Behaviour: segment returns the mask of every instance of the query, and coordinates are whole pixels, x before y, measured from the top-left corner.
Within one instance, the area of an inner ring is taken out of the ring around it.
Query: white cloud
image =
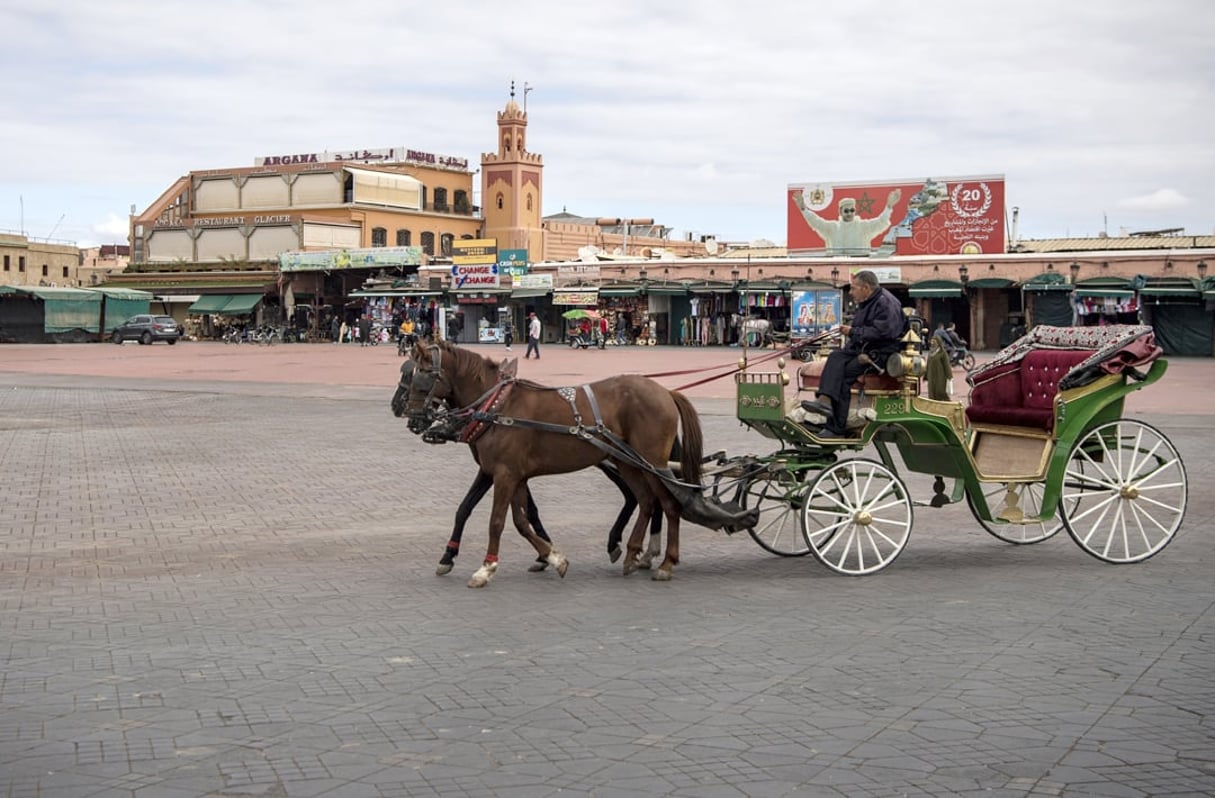
[[[1120,207],[1129,209],[1149,212],[1174,210],[1186,207],[1189,203],[1186,197],[1178,191],[1170,188],[1163,188],[1149,194],[1126,198],[1117,203]]]
[[[104,239],[120,241],[125,241],[129,234],[129,219],[115,215],[117,214],[109,213],[105,221],[92,225],[92,231],[96,233]]]
[[[729,1],[621,0],[605,5],[522,0],[507,4],[402,4],[388,0],[349,0],[339,8],[319,2],[213,0],[203,13],[184,0],[159,3],[7,0],[0,17],[12,46],[0,50],[0,72],[12,77],[0,99],[0,150],[13,155],[0,163],[0,229],[17,229],[19,196],[26,200],[26,228],[45,231],[66,211],[58,236],[114,232],[113,210],[147,206],[179,176],[193,170],[249,165],[260,154],[400,146],[469,158],[495,149],[495,118],[514,79],[519,102],[528,82],[529,149],[545,157],[544,213],[652,217],[671,228],[715,233],[725,240],[785,239],[784,189],[787,183],[1003,173],[1025,237],[1096,234],[1108,209],[1114,226],[1157,226],[1164,211],[1170,224],[1208,232],[1215,195],[1215,66],[1210,55],[1215,23],[1209,0],[1106,0],[1097,15],[1086,5],[1024,0],[1012,8],[982,0],[866,0],[824,5],[795,0],[742,4]],[[1143,186],[1168,186],[1184,203],[1138,201]]]

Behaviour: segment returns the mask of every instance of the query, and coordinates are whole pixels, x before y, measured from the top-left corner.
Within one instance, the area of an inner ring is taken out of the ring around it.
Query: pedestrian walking
[[[529,359],[534,351],[536,359],[540,359],[539,346],[539,339],[541,332],[541,322],[533,311],[529,315],[527,346],[525,354],[525,359]]]

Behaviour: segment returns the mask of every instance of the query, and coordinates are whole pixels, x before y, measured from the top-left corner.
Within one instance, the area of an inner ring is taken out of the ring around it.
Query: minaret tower
[[[544,260],[544,234],[542,228],[542,156],[528,152],[526,148],[527,113],[515,102],[515,88],[512,80],[509,100],[504,109],[497,114],[498,136],[498,149],[496,153],[483,153],[481,160],[481,198],[486,238],[496,238],[498,249],[527,249],[529,263]],[[529,90],[525,84],[524,103]]]

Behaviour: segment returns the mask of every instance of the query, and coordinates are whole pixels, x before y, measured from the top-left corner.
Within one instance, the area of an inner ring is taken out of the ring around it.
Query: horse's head
[[[451,382],[443,371],[443,352],[439,344],[419,340],[415,345],[408,360],[402,366],[400,383],[393,401],[394,412],[397,412],[398,402],[402,411],[397,414],[408,416],[410,429],[416,433],[422,432],[433,422],[437,406],[452,399]]]
[[[390,403],[393,415],[399,418],[404,416],[406,411],[405,406],[411,387],[414,368],[413,362],[407,359],[402,365],[400,370],[401,374],[398,385]]]

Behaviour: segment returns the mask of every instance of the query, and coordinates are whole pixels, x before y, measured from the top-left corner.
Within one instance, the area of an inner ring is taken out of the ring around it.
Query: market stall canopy
[[[586,309],[580,309],[576,308],[563,312],[562,317],[566,319],[587,319],[598,320],[601,316],[597,311]]]
[[[908,292],[911,297],[924,298],[959,298],[963,296],[965,287],[963,283],[957,281],[942,279],[936,279],[922,281],[912,284],[908,288]]]
[[[204,315],[242,315],[250,313],[263,298],[261,294],[216,294],[202,296],[187,309],[187,314]]]

